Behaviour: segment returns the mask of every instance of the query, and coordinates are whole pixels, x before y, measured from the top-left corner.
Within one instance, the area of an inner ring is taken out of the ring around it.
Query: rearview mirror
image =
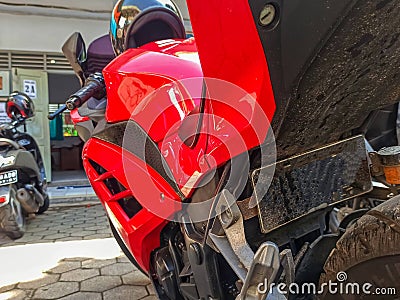
[[[86,47],[83,38],[79,32],[75,32],[67,40],[62,47],[62,51],[72,67],[79,79],[82,85],[84,84],[85,78],[84,72],[86,68]]]

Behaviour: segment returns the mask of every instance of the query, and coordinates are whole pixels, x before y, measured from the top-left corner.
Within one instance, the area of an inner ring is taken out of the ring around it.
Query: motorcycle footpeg
[[[274,282],[280,267],[280,257],[279,248],[274,243],[266,242],[260,246],[255,254],[240,294],[237,298],[237,300],[253,300],[276,299],[284,299],[286,298],[272,297],[269,295],[271,283]]]

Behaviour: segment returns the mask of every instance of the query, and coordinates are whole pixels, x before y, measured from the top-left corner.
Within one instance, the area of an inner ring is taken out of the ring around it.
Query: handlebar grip
[[[103,77],[102,77],[101,73],[96,73],[91,75],[90,75],[86,81],[84,86],[70,97],[66,102],[66,105],[69,110],[75,109],[75,108],[79,107],[92,97],[99,99],[103,98],[106,94],[106,91]]]

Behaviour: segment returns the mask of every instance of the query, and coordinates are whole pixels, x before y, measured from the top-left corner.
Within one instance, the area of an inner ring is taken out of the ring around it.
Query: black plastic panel
[[[400,6],[398,0],[342,0],[293,0],[289,1],[279,0],[264,1],[256,0],[249,0],[250,5],[267,60],[277,106],[277,110],[272,123],[276,136],[278,157],[281,159],[340,140],[344,134],[361,126],[371,112],[399,101],[400,89]],[[275,3],[279,12],[279,23],[273,28],[266,28],[259,25],[258,18],[263,6],[269,2]]]
[[[398,144],[397,133],[398,103],[397,103],[373,112],[370,115],[358,131],[359,134],[363,134],[369,142],[373,149],[377,151],[384,147],[389,147]]]
[[[253,172],[252,176],[253,186],[257,183],[255,194],[259,208],[259,214],[262,231],[266,233],[309,212],[315,208],[329,205],[361,195],[368,192],[372,189],[371,177],[369,171],[366,148],[363,136],[359,136],[329,145],[276,163],[275,175],[269,188],[265,183],[269,179],[258,175],[270,173],[264,172],[266,168],[273,168],[273,165],[266,166]]]

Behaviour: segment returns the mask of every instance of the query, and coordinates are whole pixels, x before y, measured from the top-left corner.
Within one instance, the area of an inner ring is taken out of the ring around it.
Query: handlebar
[[[68,99],[65,104],[52,114],[51,113],[48,117],[49,120],[53,120],[56,116],[60,114],[66,110],[72,110],[81,106],[88,100],[93,97],[99,100],[106,96],[106,89],[103,77],[101,73],[94,73],[89,76],[85,82],[85,84],[82,88],[72,95]]]

